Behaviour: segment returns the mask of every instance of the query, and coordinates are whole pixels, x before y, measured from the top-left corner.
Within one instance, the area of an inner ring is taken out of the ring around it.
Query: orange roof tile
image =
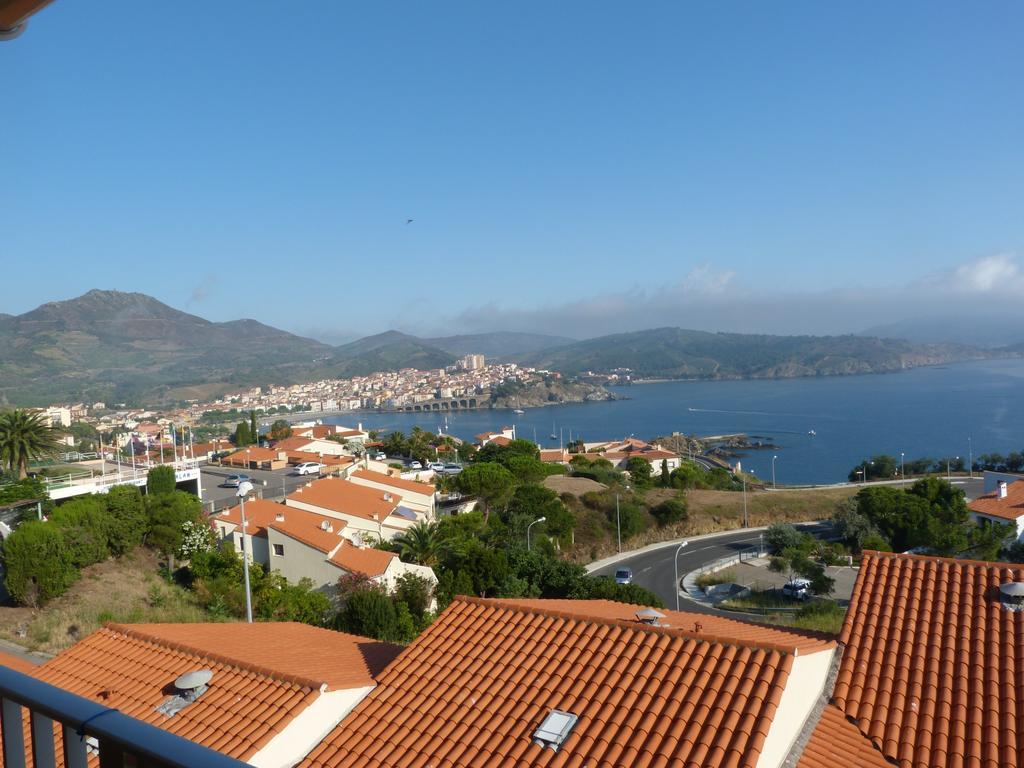
[[[278,514],[283,514],[289,509],[282,504],[261,499],[255,499],[246,502],[245,509],[246,513],[247,531],[252,536],[261,536],[265,535],[268,524],[273,521]],[[241,527],[241,513],[240,504],[218,513],[212,520],[231,523],[237,527]]]
[[[386,491],[359,485],[340,478],[325,478],[314,481],[307,486],[298,489],[286,498],[290,502],[299,502],[368,520],[383,521],[401,503],[401,495],[390,493],[390,500],[385,499]]]
[[[301,451],[308,447],[314,440],[314,438],[297,436],[292,436],[275,442],[273,447],[274,451]]]
[[[414,493],[426,495],[433,495],[436,489],[432,484],[405,479],[395,476],[391,476],[376,472],[364,469],[354,471],[351,476],[365,480],[375,482]]]
[[[968,508],[974,512],[1011,521],[1015,521],[1024,515],[1024,479],[1007,484],[1007,497],[999,500],[997,492],[985,494],[968,503]]]
[[[336,689],[373,685],[373,681],[402,650],[400,646],[342,632],[324,629],[297,622],[260,622],[253,624],[234,622],[228,623],[110,625],[111,629],[122,631],[131,636],[177,646],[211,658],[236,659],[237,663],[264,670],[267,675],[303,678]]]
[[[394,559],[398,557],[396,553],[380,550],[373,547],[359,547],[345,540],[330,558],[330,562],[351,573],[359,573],[372,577],[383,575]]]
[[[853,723],[847,720],[837,707],[829,705],[824,710],[800,758],[797,768],[891,768],[892,764],[864,737]]]
[[[293,507],[284,507],[283,521],[275,518],[267,524],[268,528],[301,542],[325,554],[331,554],[342,542],[341,533],[347,524],[344,520],[328,517]],[[331,530],[326,530],[322,525],[326,522]]]
[[[273,461],[278,459],[278,450],[253,446],[252,447],[240,449],[223,458],[221,463],[235,464],[241,462],[255,461],[259,462],[266,461]]]
[[[169,647],[166,642],[133,633],[117,626],[109,626],[90,635],[39,668],[33,675],[38,679],[117,709],[130,716],[239,759],[250,757],[275,736],[320,694],[309,682],[292,676],[274,676],[227,661],[215,660],[208,655]],[[200,668],[209,668],[214,672],[207,691],[171,718],[155,710],[168,696],[175,679],[182,674]],[[225,643],[219,650],[230,650]]]
[[[38,664],[19,656],[3,652],[0,652],[0,665],[25,674],[30,674],[38,668]]]
[[[343,456],[331,454],[325,454],[321,455],[317,453],[309,451],[288,451],[287,454],[288,461],[292,463],[317,462],[321,463],[326,466],[343,465],[353,463],[354,459],[348,456]]]
[[[708,642],[675,630],[662,630],[614,620],[583,620],[574,616],[492,600],[457,598],[443,614],[383,672],[377,686],[301,765],[311,768],[331,767],[544,765],[549,766],[755,766],[792,666],[793,656],[771,650]],[[579,715],[578,723],[557,753],[534,744],[531,735],[554,707]]]
[[[1024,727],[1020,727],[1020,702],[1024,700],[1024,613],[1009,611],[1000,604],[998,587],[1007,581],[1024,581],[1024,566],[931,557],[869,552],[865,555],[840,639],[846,644],[832,700],[887,759],[902,766],[984,765],[1011,768],[1024,765]]]
[[[743,621],[701,613],[658,609],[666,617],[661,621],[661,625],[695,634],[702,634],[717,641],[750,644],[795,650],[799,653],[811,653],[836,647],[836,638],[827,634],[800,630],[778,628],[763,624]],[[635,614],[642,606],[633,605],[607,600],[533,599],[501,599],[502,603],[557,611],[585,618],[610,619],[637,623]]]

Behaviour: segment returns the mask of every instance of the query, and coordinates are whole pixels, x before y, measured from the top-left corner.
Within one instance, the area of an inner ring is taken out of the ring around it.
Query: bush
[[[142,543],[147,527],[147,519],[142,496],[138,488],[132,485],[120,485],[110,489],[106,495],[106,505],[112,521],[109,540],[109,547],[112,554],[121,555]]]
[[[789,524],[773,524],[766,531],[764,537],[769,550],[775,553],[780,553],[788,549],[800,549],[803,544],[803,537],[799,531],[793,526]]]
[[[395,590],[395,597],[396,601],[405,605],[411,614],[417,621],[421,621],[429,609],[433,596],[433,585],[428,579],[413,572],[406,572],[396,579]]]
[[[664,607],[663,601],[656,595],[645,588],[635,584],[622,585],[607,577],[588,577],[580,580],[570,595],[571,599],[602,599],[631,604],[659,608]]]
[[[61,531],[73,563],[78,569],[105,560],[110,554],[109,543],[113,526],[113,520],[103,499],[95,495],[76,498],[68,501],[53,511],[49,521]]]
[[[354,592],[349,596],[337,617],[337,628],[353,634],[391,642],[398,640],[400,636],[398,618],[395,605],[382,589],[376,586],[369,586]]]
[[[149,529],[146,540],[147,544],[162,554],[172,555],[180,551],[183,541],[183,529],[185,521],[202,521],[202,508],[198,498],[182,491],[174,491],[170,494],[152,495],[147,496],[147,506],[149,514]]]
[[[176,479],[174,467],[167,465],[160,465],[149,470],[147,477],[147,491],[149,495],[159,495],[170,494],[176,490]]]
[[[23,605],[38,606],[63,593],[77,578],[79,574],[73,563],[73,557],[65,542],[63,532],[56,526],[44,521],[30,521],[20,525],[3,543],[3,557],[6,574],[5,585],[12,598]]]
[[[682,521],[687,518],[687,507],[685,501],[681,499],[669,499],[652,508],[651,513],[657,521],[662,526]]]

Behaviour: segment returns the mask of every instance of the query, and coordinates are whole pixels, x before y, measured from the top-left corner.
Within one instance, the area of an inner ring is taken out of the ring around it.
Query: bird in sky
[[[415,220],[411,218],[407,218],[409,219],[406,219],[405,224],[407,225],[413,222]]]

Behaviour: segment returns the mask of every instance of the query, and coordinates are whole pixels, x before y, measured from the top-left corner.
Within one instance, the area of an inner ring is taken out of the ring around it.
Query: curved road
[[[622,558],[593,571],[591,576],[613,576],[616,568],[627,567],[633,571],[633,582],[650,590],[659,596],[668,608],[675,609],[676,597],[672,587],[674,582],[674,566],[673,559],[678,547],[677,543]],[[761,530],[738,530],[693,541],[678,554],[678,571],[680,580],[687,573],[709,563],[728,556],[737,554],[759,544]],[[736,617],[731,613],[720,612],[685,597],[680,597],[680,610],[719,613]],[[825,533],[829,528],[828,523],[799,525],[798,529],[813,533]]]

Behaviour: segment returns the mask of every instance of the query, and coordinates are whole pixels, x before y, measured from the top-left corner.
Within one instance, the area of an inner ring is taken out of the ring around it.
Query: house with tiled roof
[[[301,760],[372,690],[381,671],[399,654],[399,646],[292,622],[271,623],[163,624],[107,625],[40,666],[26,672],[34,678],[96,702],[228,756],[262,768],[286,768]],[[199,687],[184,687],[183,675],[204,670]],[[24,735],[31,755],[31,731],[24,717]]]
[[[670,473],[681,465],[681,457],[673,451],[669,451],[657,444],[653,444],[631,437],[620,441],[593,442],[584,444],[585,452],[577,455],[592,461],[599,458],[607,459],[617,468],[625,470],[630,459],[634,457],[642,458],[650,463],[653,477],[661,474],[663,461]]]
[[[1015,537],[1020,541],[1024,536],[1024,481],[1011,478],[999,479],[994,490],[968,502],[971,518],[978,523],[1010,524],[1014,526]]]
[[[363,575],[391,592],[400,576],[412,571],[434,585],[436,578],[431,568],[401,561],[397,554],[370,546],[355,529],[350,529],[344,520],[265,500],[254,500],[246,503],[246,547],[252,561],[281,574],[291,583],[298,583],[303,579],[310,579],[315,588],[333,597],[336,593],[339,578],[346,575]],[[236,506],[219,513],[211,520],[220,538],[232,542],[237,552],[242,553],[242,524],[240,507]]]
[[[363,486],[342,478],[321,478],[299,488],[287,496],[285,505],[344,521],[352,533],[358,532],[382,539],[391,539],[419,522],[416,513],[403,505],[403,497],[392,491]]]
[[[286,454],[276,449],[266,448],[258,446],[250,446],[233,452],[221,459],[221,465],[244,469],[278,470],[286,467],[288,463]]]
[[[1024,565],[950,559],[929,556],[866,552],[840,638],[844,649],[832,696],[800,758],[799,768],[853,768],[963,766],[1014,768],[1024,765],[1024,610]]]
[[[837,648],[833,639],[686,612],[660,612],[601,601],[502,600],[460,597],[383,672],[376,687],[302,763],[303,768],[411,766],[652,766],[765,767],[785,764],[824,692]]]
[[[436,489],[432,484],[411,480],[407,480],[394,474],[386,474],[365,469],[356,469],[347,476],[355,484],[377,489],[383,491],[388,491],[401,496],[403,505],[417,513],[421,518],[429,521],[435,519],[436,505]]]
[[[482,447],[490,443],[494,443],[498,445],[506,445],[512,440],[516,439],[515,430],[514,426],[503,426],[497,431],[491,431],[485,432],[475,435],[475,439],[478,447]]]

